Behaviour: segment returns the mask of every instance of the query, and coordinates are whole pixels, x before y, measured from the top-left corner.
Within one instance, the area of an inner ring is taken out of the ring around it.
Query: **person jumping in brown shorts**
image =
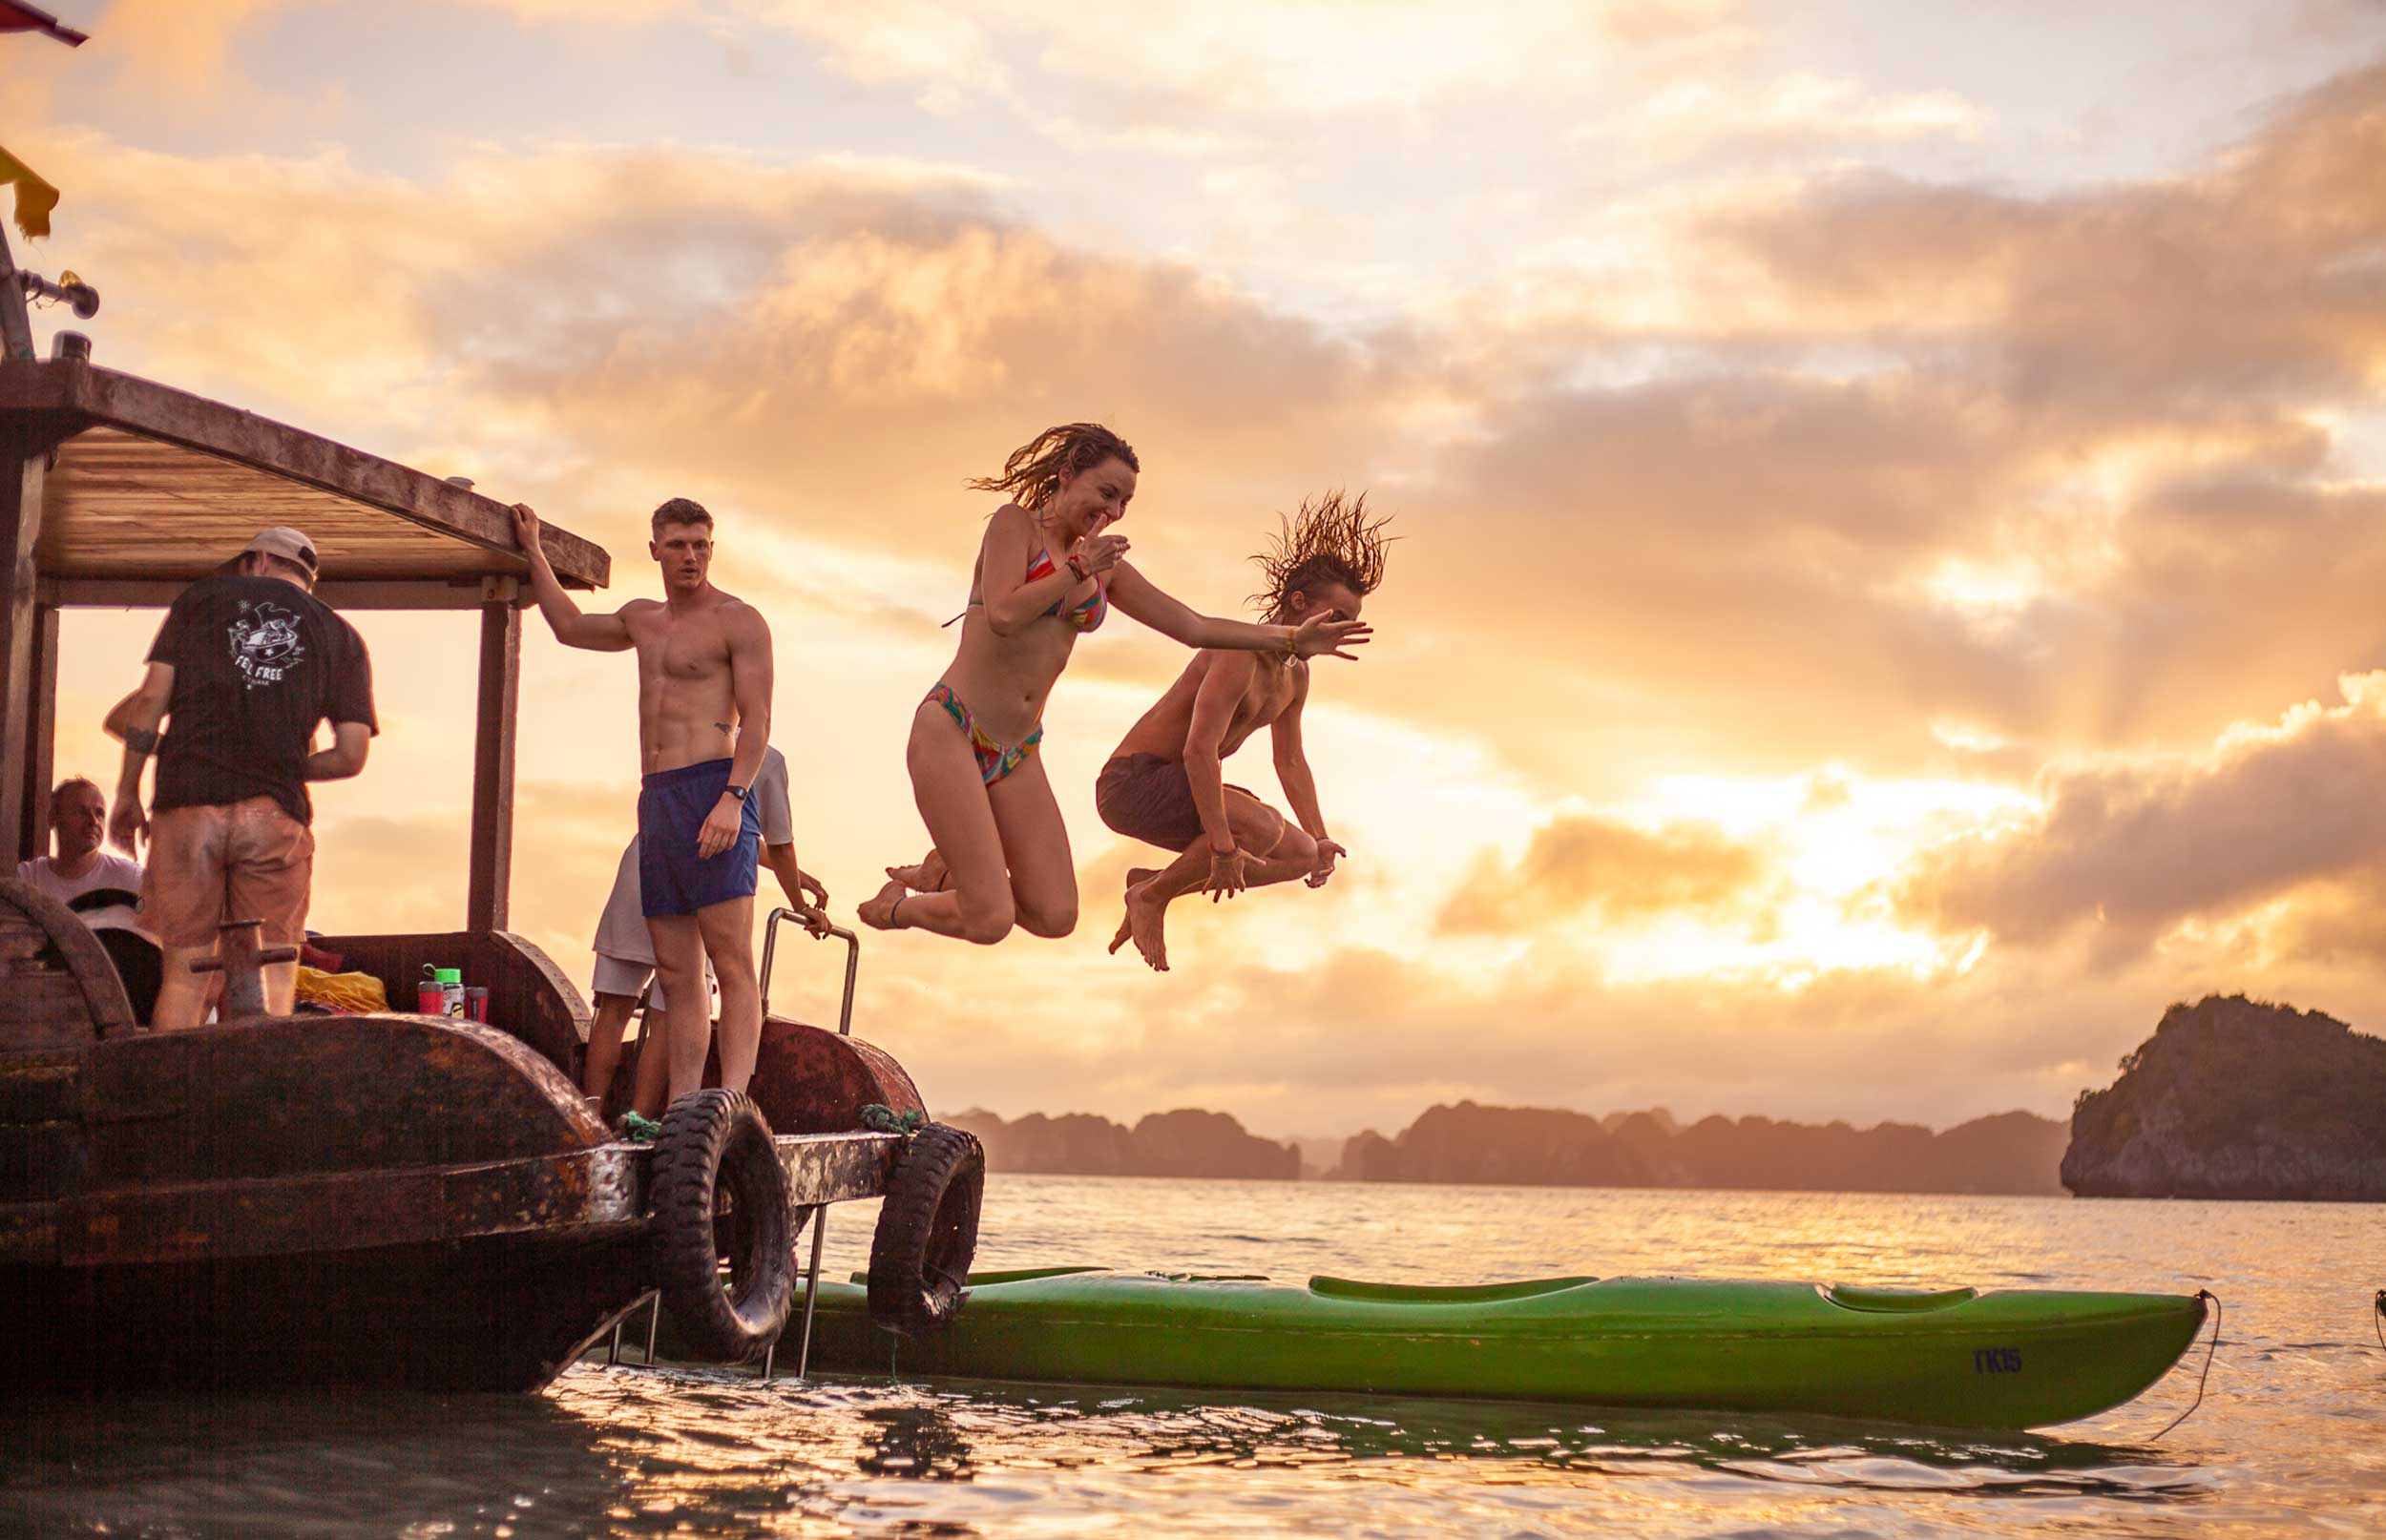
[[[1153,969],[1167,970],[1163,918],[1168,904],[1191,891],[1207,891],[1215,902],[1253,887],[1301,878],[1322,887],[1347,851],[1329,835],[1303,746],[1302,718],[1310,682],[1308,662],[1247,652],[1205,648],[1121,741],[1097,780],[1096,807],[1110,829],[1181,854],[1164,869],[1136,868],[1127,876],[1124,917],[1109,947],[1114,953],[1130,939]],[[1297,625],[1318,614],[1352,621],[1383,577],[1387,519],[1369,519],[1363,496],[1347,500],[1337,491],[1304,503],[1268,551],[1253,558],[1266,577],[1256,599],[1271,623]],[[1270,728],[1275,766],[1297,826],[1249,790],[1223,782],[1222,764],[1263,726]]]

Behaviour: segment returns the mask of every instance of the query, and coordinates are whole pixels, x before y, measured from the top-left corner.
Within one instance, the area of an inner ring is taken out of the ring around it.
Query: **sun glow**
[[[1608,977],[1622,983],[1699,976],[1760,983],[1793,992],[1836,970],[1896,969],[1920,977],[1969,970],[1984,952],[1983,937],[1946,938],[1898,925],[1884,886],[1921,849],[1958,828],[1992,822],[2034,805],[2023,792],[1963,780],[1868,780],[1835,768],[1815,776],[1776,778],[1678,777],[1660,781],[1649,799],[1612,812],[1646,828],[1702,822],[1765,853],[1767,879],[1738,910],[1723,915],[1668,915],[1649,923],[1602,928],[1591,942]]]

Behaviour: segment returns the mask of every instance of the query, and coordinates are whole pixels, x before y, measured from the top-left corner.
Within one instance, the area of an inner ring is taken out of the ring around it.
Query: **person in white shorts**
[[[651,1022],[667,1005],[641,904],[638,840],[635,835],[625,849],[595,937],[596,961],[592,986],[595,1007],[582,1077],[583,1093],[596,1106],[606,1096],[618,1066],[627,1023],[644,996]],[[799,867],[795,851],[787,767],[776,744],[766,748],[749,794],[761,823],[761,863],[776,875],[789,905],[816,934],[827,926],[825,886]],[[632,1108],[649,1118],[659,1114],[667,1087],[666,1054],[640,1052]],[[708,994],[714,986],[709,960],[704,969]]]

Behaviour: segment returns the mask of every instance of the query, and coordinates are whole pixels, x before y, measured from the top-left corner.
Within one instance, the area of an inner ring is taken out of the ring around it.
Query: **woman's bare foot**
[[[1114,954],[1132,938],[1132,922],[1130,917],[1122,915],[1121,923],[1108,946],[1108,953]],[[1156,870],[1149,868],[1130,868],[1126,876],[1125,888],[1129,891],[1157,875]]]
[[[903,881],[895,879],[887,883],[875,896],[860,905],[857,913],[863,922],[874,928],[885,930],[895,929],[895,907],[910,891]]]
[[[901,866],[890,866],[885,869],[889,877],[914,892],[930,892],[941,890],[949,875],[949,867],[940,853],[932,847],[919,863]]]

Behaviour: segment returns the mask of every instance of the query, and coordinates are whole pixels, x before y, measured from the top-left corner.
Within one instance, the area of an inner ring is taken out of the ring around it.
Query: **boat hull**
[[[1480,1288],[1419,1289],[1315,1279],[1308,1288],[1274,1287],[1260,1280],[1175,1278],[1084,1271],[973,1277],[969,1302],[950,1332],[902,1343],[894,1358],[904,1371],[988,1378],[1270,1390],[1321,1390],[1583,1403],[1615,1406],[1818,1414],[1950,1426],[2015,1428],[2053,1425],[2090,1415],[2138,1396],[2175,1363],[2206,1320],[2202,1297],[2045,1291],[1861,1291],[1795,1283],[1670,1279],[1554,1280]],[[890,1343],[869,1323],[864,1289],[824,1283],[812,1354],[816,1365],[857,1372],[885,1372]]]

